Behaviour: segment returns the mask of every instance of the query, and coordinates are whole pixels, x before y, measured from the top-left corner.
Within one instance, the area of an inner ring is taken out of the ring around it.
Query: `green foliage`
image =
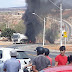
[[[24,26],[24,21],[22,20],[17,24],[13,26],[15,27],[12,28],[12,25],[11,28],[13,29],[17,32],[18,33],[25,33],[26,29],[25,24]]]
[[[6,25],[5,23],[0,23],[0,30],[5,29]]]
[[[58,25],[56,24],[51,24],[51,28],[49,28],[46,32],[46,38],[45,36],[46,40],[47,40],[52,44],[54,44],[54,42],[58,35]]]
[[[1,36],[4,37],[9,37],[7,38],[11,39],[11,37],[13,34],[13,33],[17,32],[15,30],[8,28],[4,28],[6,29],[2,30],[2,32]]]
[[[46,38],[45,36],[46,40],[47,40],[52,44],[54,44],[55,39],[55,35],[54,37],[53,33],[51,29],[48,29],[46,32]]]

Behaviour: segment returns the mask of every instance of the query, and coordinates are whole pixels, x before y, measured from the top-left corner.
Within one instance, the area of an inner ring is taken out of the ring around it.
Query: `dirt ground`
[[[44,48],[52,49],[55,50],[59,50],[60,46],[61,45],[45,45]],[[71,44],[67,44],[66,47],[66,51],[72,51],[72,45]]]
[[[12,42],[4,41],[0,41],[0,45],[9,45],[14,44]]]
[[[60,46],[61,45],[53,45],[55,44],[51,45],[52,44],[48,45],[45,45],[44,48],[52,49],[55,50],[59,50]],[[9,45],[14,44],[12,42],[4,41],[0,41],[0,45]],[[66,47],[66,51],[72,51],[72,45],[71,44],[67,44]]]

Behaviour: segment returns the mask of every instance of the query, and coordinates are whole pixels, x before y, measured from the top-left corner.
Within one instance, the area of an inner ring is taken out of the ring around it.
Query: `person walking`
[[[68,64],[67,63],[67,56],[65,56],[65,52],[66,50],[65,46],[61,46],[60,49],[60,54],[56,56],[55,61],[55,66],[64,65]]]
[[[49,59],[47,59],[44,55],[44,48],[42,47],[37,47],[36,49],[37,53],[37,57],[35,57],[32,63],[32,66],[33,72],[38,72],[45,68],[49,67],[50,65],[51,67]]]
[[[50,52],[48,48],[44,48],[45,52],[46,59],[47,57],[50,61],[51,67],[52,65],[52,58],[49,57],[49,54]]]
[[[13,50],[9,53],[11,54],[11,58],[10,59],[5,61],[3,68],[4,71],[7,72],[19,72],[19,70],[21,67],[21,65],[19,61],[17,59],[16,61],[17,52],[14,50]]]

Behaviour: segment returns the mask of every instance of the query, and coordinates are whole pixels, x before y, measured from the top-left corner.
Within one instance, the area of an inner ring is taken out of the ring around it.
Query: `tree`
[[[4,28],[6,29],[2,30],[1,36],[4,37],[8,37],[9,39],[10,41],[11,39],[11,35],[12,37],[13,33],[17,32],[15,30],[8,28]]]
[[[45,36],[46,40],[47,40],[52,44],[54,44],[54,42],[58,35],[58,24],[54,23],[55,24],[51,24],[51,28],[49,28],[46,32],[46,38]]]

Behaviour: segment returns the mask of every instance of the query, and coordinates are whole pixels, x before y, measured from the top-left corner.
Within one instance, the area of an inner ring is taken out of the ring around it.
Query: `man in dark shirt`
[[[34,72],[38,72],[45,68],[49,67],[47,66],[51,66],[50,63],[49,59],[48,59],[43,55],[44,53],[44,48],[42,47],[38,47],[36,48],[37,54],[38,56],[34,58],[32,65],[33,71]]]

